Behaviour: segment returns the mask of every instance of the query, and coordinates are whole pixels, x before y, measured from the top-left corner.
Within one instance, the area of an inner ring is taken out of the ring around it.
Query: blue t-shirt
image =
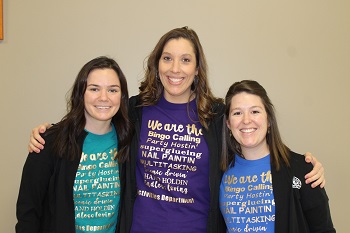
[[[235,164],[224,173],[220,187],[220,208],[225,220],[227,228],[227,232],[274,232],[275,214],[275,206],[272,183],[270,156],[269,155],[257,160],[246,160],[235,154]]]
[[[173,233],[177,232],[187,233],[206,232],[209,204],[209,156],[208,147],[202,132],[202,127],[198,120],[197,109],[195,100],[184,104],[174,104],[167,101],[162,97],[156,106],[143,107],[142,118],[142,123],[137,163],[136,167],[137,195],[134,206],[134,210],[131,233],[157,233],[162,232]]]
[[[76,174],[76,178],[74,184],[73,191],[75,214],[76,233],[80,233],[87,232],[114,233],[116,228],[120,196],[120,186],[118,161],[114,159],[117,153],[118,144],[116,132],[113,125],[113,131],[103,135],[98,135],[88,132],[83,145],[83,150],[80,162]]]

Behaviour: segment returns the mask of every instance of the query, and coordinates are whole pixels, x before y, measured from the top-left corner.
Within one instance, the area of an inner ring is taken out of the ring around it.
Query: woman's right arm
[[[17,233],[39,232],[42,224],[41,220],[42,216],[48,211],[44,211],[48,208],[44,203],[45,198],[47,198],[47,195],[49,183],[53,170],[53,163],[52,156],[48,154],[47,150],[44,150],[38,154],[29,153],[23,168],[22,176],[16,207],[16,215],[18,221],[15,228]]]
[[[48,123],[44,123],[32,129],[31,133],[28,147],[28,151],[31,153],[34,152],[39,153],[44,147],[45,141],[41,136],[40,134],[43,133],[52,126],[52,125]]]

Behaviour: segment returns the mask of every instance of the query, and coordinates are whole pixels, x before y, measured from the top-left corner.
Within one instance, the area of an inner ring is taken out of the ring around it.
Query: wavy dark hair
[[[192,87],[193,93],[196,97],[197,108],[200,124],[206,128],[208,127],[207,121],[213,118],[214,114],[212,110],[213,103],[218,102],[223,102],[222,99],[214,97],[209,86],[207,74],[208,66],[202,46],[195,31],[186,27],[176,28],[168,32],[162,36],[149,56],[148,56],[144,79],[141,83],[139,90],[140,99],[141,101],[140,106],[148,106],[155,105],[159,100],[163,92],[163,86],[161,82],[157,81],[156,76],[157,76],[159,63],[164,48],[168,41],[181,38],[188,40],[192,44],[196,58],[196,67],[198,70],[198,82],[192,84],[191,89]],[[189,102],[191,97],[190,95]]]
[[[84,111],[84,96],[87,86],[87,78],[91,71],[98,69],[113,69],[116,73],[118,75],[121,86],[121,98],[120,107],[117,113],[112,118],[112,123],[114,124],[118,138],[118,153],[117,155],[118,161],[123,162],[127,159],[129,152],[129,146],[131,138],[131,130],[128,115],[128,103],[129,99],[127,83],[125,76],[116,61],[110,58],[104,56],[100,56],[90,61],[84,65],[78,74],[70,91],[70,97],[67,98],[67,113],[60,122],[49,129],[48,133],[56,133],[56,139],[53,144],[53,149],[57,152],[59,157],[69,156],[66,159],[72,160],[78,157],[80,157],[82,152],[77,140],[79,135],[83,132],[86,122]]]
[[[223,142],[221,168],[225,171],[227,170],[234,159],[234,154],[237,154],[243,157],[242,151],[240,145],[233,136],[230,131],[226,124],[227,119],[229,119],[230,110],[232,98],[236,95],[243,92],[255,95],[261,98],[261,100],[267,113],[267,118],[269,126],[269,131],[266,136],[267,143],[270,151],[271,158],[271,162],[276,169],[279,170],[282,161],[288,166],[290,166],[289,159],[289,149],[283,142],[279,131],[275,112],[274,107],[271,101],[268,96],[266,91],[257,81],[251,80],[244,80],[239,82],[235,82],[229,89],[226,95],[225,100],[225,109],[223,129],[223,137],[222,144]]]

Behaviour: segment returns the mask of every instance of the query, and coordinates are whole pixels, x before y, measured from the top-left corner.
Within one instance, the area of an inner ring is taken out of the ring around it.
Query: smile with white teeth
[[[96,106],[96,108],[101,109],[109,109],[111,107],[109,106]]]
[[[256,129],[254,128],[251,128],[247,129],[241,129],[240,131],[244,133],[250,133],[256,131]]]
[[[169,80],[174,83],[177,83],[182,81],[182,78],[170,78],[169,76]]]

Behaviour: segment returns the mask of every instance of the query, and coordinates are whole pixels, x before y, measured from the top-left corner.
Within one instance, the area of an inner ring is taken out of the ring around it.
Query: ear
[[[230,125],[229,120],[226,120],[226,125],[229,130],[231,130],[230,127]]]

